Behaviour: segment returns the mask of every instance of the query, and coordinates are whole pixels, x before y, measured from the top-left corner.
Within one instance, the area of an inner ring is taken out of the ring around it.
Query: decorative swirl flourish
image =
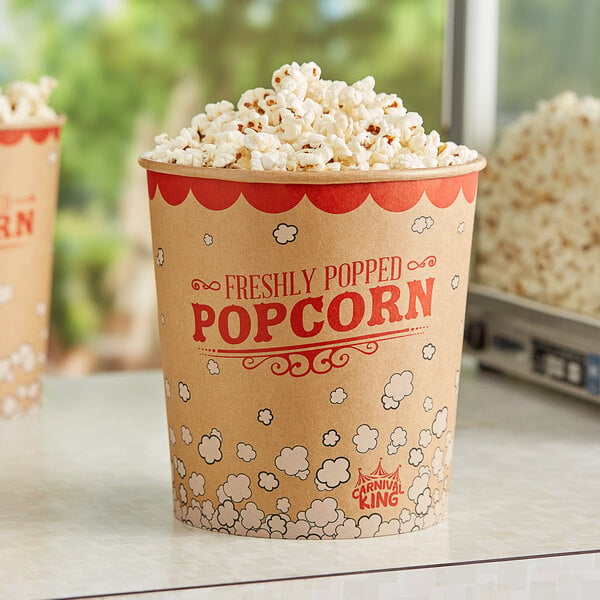
[[[336,349],[328,349],[316,354],[314,358],[312,371],[318,374],[323,374],[328,372],[335,368],[339,368],[344,366],[350,361],[350,356],[346,350],[346,348],[338,348]]]
[[[407,267],[410,270],[414,270],[418,268],[422,268],[426,266],[432,267],[436,265],[437,260],[435,256],[431,255],[420,261],[422,262],[412,261],[408,262]]]
[[[297,346],[286,347],[243,349],[230,349],[199,348],[203,355],[236,358],[241,359],[242,367],[248,370],[253,370],[265,364],[269,364],[269,368],[272,374],[280,376],[288,374],[293,377],[301,377],[311,373],[320,375],[345,366],[349,363],[353,350],[367,356],[378,351],[381,342],[409,336],[420,335],[426,330],[428,326],[421,326],[333,341],[329,347],[325,347],[325,343],[315,343]]]
[[[324,374],[329,372],[333,369],[344,367],[350,360],[349,349],[353,349],[363,354],[373,354],[379,347],[376,341],[362,344],[356,344],[342,347],[321,349],[314,349],[296,352],[271,354],[263,357],[248,356],[243,358],[242,363],[243,367],[249,370],[253,370],[268,361],[273,361],[269,368],[273,374],[281,376],[288,374],[294,377],[301,377],[311,372],[317,374]]]
[[[207,290],[211,290],[216,291],[220,290],[221,286],[220,282],[215,280],[209,283],[207,283],[199,279],[192,279],[191,285],[194,290],[200,290],[201,288]]]
[[[268,360],[272,358],[272,356],[266,356],[261,358],[254,356],[248,356],[243,358],[242,363],[243,367],[248,370],[252,370],[258,367],[262,364]]]
[[[366,355],[374,354],[378,350],[379,346],[378,342],[374,341],[371,341],[364,344],[357,344],[350,347]]]
[[[289,365],[288,373],[294,377],[301,377],[313,370],[313,358],[310,353],[300,353],[298,354],[292,354],[281,358],[288,361]],[[275,365],[271,366],[271,370],[274,374],[283,375],[286,371],[281,369],[281,367],[277,363],[277,370],[274,369]]]

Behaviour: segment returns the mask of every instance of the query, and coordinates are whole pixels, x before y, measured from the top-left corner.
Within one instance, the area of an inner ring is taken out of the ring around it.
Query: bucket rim
[[[54,119],[35,120],[15,122],[0,122],[0,131],[21,131],[26,132],[31,130],[46,129],[61,127],[65,124],[67,120],[66,116],[61,114]]]
[[[227,181],[255,183],[322,185],[335,184],[371,183],[401,181],[413,181],[448,178],[466,175],[478,172],[484,169],[487,163],[486,158],[480,155],[476,160],[465,164],[441,167],[410,169],[376,170],[362,171],[356,170],[334,171],[264,171],[245,169],[236,169],[212,167],[198,167],[154,161],[141,155],[138,159],[138,164],[148,171],[199,179],[215,179]]]

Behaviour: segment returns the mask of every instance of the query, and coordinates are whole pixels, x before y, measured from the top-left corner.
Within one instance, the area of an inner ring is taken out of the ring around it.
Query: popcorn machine
[[[600,5],[592,0],[552,1],[553,7],[531,0],[486,0],[456,0],[448,2],[447,42],[445,51],[442,120],[452,139],[476,148],[488,157],[489,166],[481,178],[465,331],[465,349],[477,357],[481,365],[600,403],[600,179],[600,86],[599,73]]]

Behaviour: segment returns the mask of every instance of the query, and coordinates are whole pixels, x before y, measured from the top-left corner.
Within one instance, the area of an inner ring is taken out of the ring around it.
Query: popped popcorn
[[[600,100],[589,96],[580,98],[572,92],[564,92],[550,100],[540,102],[534,112],[525,113],[505,131],[481,179],[478,195],[475,278],[478,282],[550,305],[600,318],[600,203],[597,198],[600,184]]]
[[[42,76],[37,83],[22,81],[16,81],[9,85],[4,93],[0,87],[0,124],[27,124],[48,121],[53,121],[59,118],[57,114],[48,104],[48,98],[58,84],[56,80],[50,77]]]
[[[276,69],[272,76],[272,90],[260,87],[243,92],[235,108],[228,100],[206,105],[205,112],[195,116],[190,125],[173,138],[164,133],[155,138],[155,148],[144,154],[144,158],[161,162],[206,167],[276,171],[317,171],[411,169],[446,166],[469,163],[479,158],[477,152],[452,142],[442,143],[438,132],[425,133],[421,115],[406,110],[401,99],[394,94],[375,93],[375,79],[369,76],[350,85],[345,82],[321,79],[321,69],[314,61],[300,65],[294,62]]]

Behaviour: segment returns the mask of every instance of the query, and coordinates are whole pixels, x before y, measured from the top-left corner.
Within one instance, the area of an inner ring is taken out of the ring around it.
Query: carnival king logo
[[[382,458],[380,458],[378,465],[374,471],[368,475],[363,474],[361,468],[358,469],[359,473],[357,482],[351,496],[359,502],[359,509],[363,510],[386,507],[394,507],[398,505],[399,501],[399,496],[405,492],[402,489],[399,475],[400,465],[393,471],[388,473],[382,468]]]

